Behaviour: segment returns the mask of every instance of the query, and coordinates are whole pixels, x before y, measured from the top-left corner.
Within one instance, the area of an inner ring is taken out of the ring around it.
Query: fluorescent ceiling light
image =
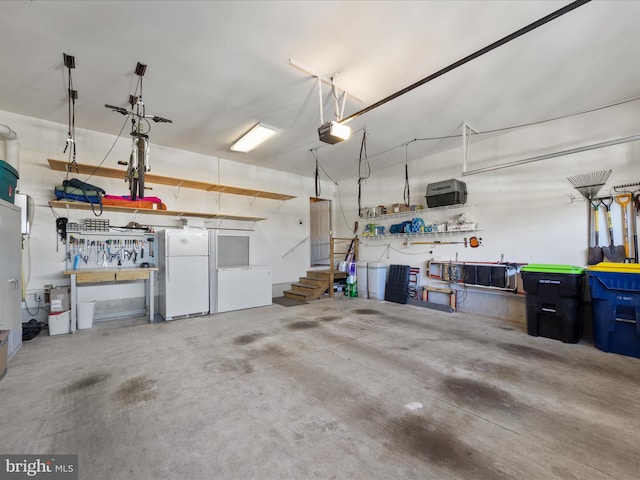
[[[259,122],[230,147],[231,150],[245,153],[250,151],[277,133],[277,129]]]
[[[323,142],[331,144],[335,144],[348,139],[351,132],[349,127],[334,121],[331,121],[324,124],[318,128],[319,138]]]

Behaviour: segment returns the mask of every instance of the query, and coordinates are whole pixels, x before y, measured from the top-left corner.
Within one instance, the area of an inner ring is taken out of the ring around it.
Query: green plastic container
[[[567,274],[580,275],[584,273],[584,268],[575,266],[558,264],[529,264],[522,267],[521,271],[527,272],[548,273]]]
[[[19,176],[16,169],[4,161],[0,159],[0,198],[13,204],[15,197],[15,192]]]

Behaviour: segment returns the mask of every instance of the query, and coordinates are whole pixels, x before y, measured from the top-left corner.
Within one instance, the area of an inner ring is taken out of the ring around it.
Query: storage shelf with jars
[[[423,205],[413,205],[409,207],[399,204],[394,204],[388,207],[383,206],[373,207],[367,207],[363,208],[361,213],[359,216],[363,219],[385,219],[399,217],[403,217],[420,214],[425,212]]]
[[[372,222],[365,225],[362,237],[369,238],[392,238],[415,237],[447,235],[462,235],[478,231],[478,225],[464,214],[459,215],[449,219],[436,221],[423,219],[424,210],[416,210],[409,212],[398,212],[377,217],[371,217],[367,219]],[[410,218],[412,219],[389,225],[382,225],[376,221],[388,220],[390,218],[399,218],[401,217]]]
[[[405,233],[395,233],[371,234],[363,233],[360,238],[363,239],[381,239],[402,238],[406,238],[410,239],[415,238],[436,237],[441,236],[445,237],[450,236],[460,236],[481,231],[477,229],[470,230],[447,231],[439,232],[427,232]]]

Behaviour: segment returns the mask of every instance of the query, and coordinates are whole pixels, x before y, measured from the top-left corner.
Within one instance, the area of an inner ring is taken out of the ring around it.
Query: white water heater
[[[14,204],[21,208],[21,233],[24,235],[29,235],[33,221],[34,216],[35,212],[35,204],[33,198],[29,195],[20,193],[16,193],[14,199]]]

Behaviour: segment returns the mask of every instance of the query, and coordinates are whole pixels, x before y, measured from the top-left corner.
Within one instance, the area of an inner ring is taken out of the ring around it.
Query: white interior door
[[[311,198],[310,203],[310,228],[311,266],[329,266],[330,260],[331,213],[331,201],[319,199]]]

